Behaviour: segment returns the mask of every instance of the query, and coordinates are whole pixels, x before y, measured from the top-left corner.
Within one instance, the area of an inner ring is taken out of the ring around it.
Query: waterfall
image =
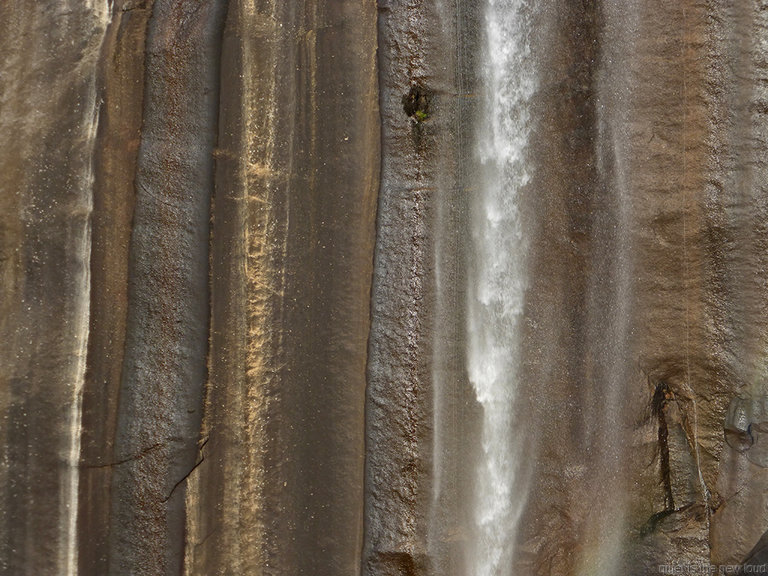
[[[474,490],[474,531],[468,557],[468,573],[478,576],[496,576],[513,573],[511,565],[517,521],[524,504],[526,490],[518,472],[522,446],[514,432],[513,414],[518,389],[520,328],[524,306],[525,278],[525,235],[520,216],[520,196],[531,176],[526,157],[530,128],[529,103],[536,87],[528,36],[531,25],[530,9],[526,0],[489,0],[487,4],[483,75],[484,99],[480,108],[478,127],[478,155],[483,168],[481,183],[473,207],[472,224],[474,268],[469,276],[468,297],[468,369],[471,382],[483,411],[482,447]]]

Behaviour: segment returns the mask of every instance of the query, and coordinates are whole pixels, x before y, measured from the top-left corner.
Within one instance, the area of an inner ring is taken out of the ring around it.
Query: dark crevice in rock
[[[418,122],[422,122],[428,119],[430,115],[430,107],[433,95],[431,90],[418,84],[412,84],[409,92],[402,96],[403,109],[406,114]]]
[[[693,508],[693,504],[687,504],[687,505],[677,508],[666,509],[652,515],[640,531],[640,536],[647,536],[658,531],[660,526],[664,523],[664,521],[676,514],[679,514]]]
[[[665,490],[665,510],[658,514],[665,514],[673,512],[675,509],[672,487],[670,468],[670,458],[668,440],[669,432],[665,414],[665,409],[667,402],[673,399],[674,395],[666,382],[660,381],[656,386],[652,402],[652,410],[653,414],[658,420],[658,447],[660,458],[661,479]]]
[[[198,449],[199,457],[195,463],[191,468],[173,487],[169,493],[161,502],[168,502],[174,493],[181,484],[185,482],[198,467],[205,461],[205,456],[201,454],[203,449],[209,441],[209,437],[207,437],[200,442]],[[210,533],[206,538],[210,536]]]
[[[378,552],[370,559],[370,564],[376,567],[375,574],[385,574],[393,576],[420,576],[428,573],[426,558],[412,553],[400,551]]]
[[[177,488],[184,483],[199,466],[205,461],[205,457],[201,456],[200,458],[193,466],[173,487],[169,493],[161,502],[168,502],[173,495]]]
[[[765,566],[768,562],[768,533],[766,531],[752,549],[747,555],[746,559],[743,562],[743,569],[746,573],[750,571],[745,568],[750,567],[756,568],[759,566]],[[758,569],[752,572],[757,573]]]
[[[164,443],[157,443],[143,450],[138,453],[117,461],[108,463],[87,465],[85,464],[81,464],[81,468],[88,469],[92,469],[109,468],[117,466],[141,459],[148,454],[164,446]]]

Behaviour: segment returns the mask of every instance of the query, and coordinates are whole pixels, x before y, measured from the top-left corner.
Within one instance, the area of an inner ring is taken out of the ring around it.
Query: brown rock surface
[[[763,398],[766,390],[757,375],[766,326],[764,316],[762,185],[758,176],[764,142],[759,115],[762,17],[757,8],[732,7],[719,3],[668,2],[590,3],[544,14],[544,45],[564,47],[547,53],[538,140],[541,153],[529,215],[540,223],[528,307],[527,355],[533,427],[535,485],[530,494],[519,569],[538,574],[651,574],[662,564],[735,564],[744,559],[768,523],[762,497],[763,473],[724,444],[725,413],[735,394]]]
[[[258,2],[230,1],[223,41],[219,138],[217,148],[211,260],[212,317],[208,379],[202,437],[205,457],[195,474],[187,503],[189,511],[186,573],[329,575],[356,573],[362,544],[365,370],[379,157],[379,141],[375,55],[375,8],[371,2]]]
[[[481,412],[466,372],[467,290],[473,271],[471,206],[481,184],[476,147],[484,113],[483,42],[488,25],[482,4],[468,0],[143,0],[28,2],[0,1],[0,486],[0,575],[467,575],[475,530],[472,505],[481,444]],[[531,102],[530,179],[520,207],[527,238],[527,287],[516,423],[528,485],[511,574],[573,576],[657,573],[660,565],[764,563],[768,515],[768,411],[765,376],[768,239],[766,93],[768,12],[762,1],[583,0],[527,3],[536,26],[528,33],[539,86]]]
[[[5,146],[2,203],[2,333],[7,343],[2,364],[3,457],[0,476],[9,489],[0,511],[3,574],[179,574],[249,573],[332,574],[355,572],[362,544],[365,367],[379,154],[375,61],[375,7],[373,3],[157,2],[69,3],[28,11],[21,2],[2,5],[3,97],[0,122],[7,144],[18,138],[22,146]]]
[[[106,7],[73,0],[48,5],[16,1],[3,2],[0,6],[0,133],[0,341],[0,484],[4,487],[0,508],[0,573],[11,575],[69,574],[77,562],[76,523],[80,411],[88,340],[90,224],[92,206],[94,138],[99,117],[97,86],[98,60],[107,25]]]

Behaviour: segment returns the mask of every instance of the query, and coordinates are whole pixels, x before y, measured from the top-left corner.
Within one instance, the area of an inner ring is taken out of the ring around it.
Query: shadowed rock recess
[[[1,0],[0,5],[0,510],[0,576],[647,576],[655,573],[768,572],[768,5],[759,0],[58,0]]]

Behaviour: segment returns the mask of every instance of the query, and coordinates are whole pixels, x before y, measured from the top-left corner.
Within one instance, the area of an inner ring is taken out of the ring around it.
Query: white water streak
[[[516,437],[513,418],[518,392],[520,331],[526,285],[525,266],[525,237],[519,209],[521,193],[530,179],[526,153],[531,128],[529,103],[536,89],[529,38],[531,30],[531,15],[526,0],[489,0],[486,12],[486,40],[483,77],[486,84],[479,133],[479,154],[484,170],[482,187],[475,204],[473,217],[474,271],[469,280],[468,341],[468,370],[477,398],[483,409],[482,453],[475,485],[475,518],[474,537],[469,556],[468,573],[474,576],[500,576],[512,573],[513,549],[518,521],[526,499],[526,489],[519,473],[522,444]]]
[[[59,562],[59,572],[68,576],[75,576],[78,572],[78,550],[77,525],[79,502],[79,473],[82,429],[82,404],[85,379],[90,320],[91,246],[91,215],[93,207],[93,192],[94,180],[93,161],[101,104],[98,99],[96,78],[98,62],[106,32],[111,18],[111,10],[107,0],[97,5],[91,0],[87,6],[94,14],[94,36],[97,40],[92,43],[92,49],[88,57],[93,76],[90,82],[87,109],[91,113],[84,118],[83,129],[86,140],[87,167],[82,179],[85,219],[79,244],[74,249],[82,257],[83,267],[75,310],[76,325],[73,333],[78,338],[69,417],[69,448],[64,505],[61,518],[65,526],[61,527],[64,541]]]

